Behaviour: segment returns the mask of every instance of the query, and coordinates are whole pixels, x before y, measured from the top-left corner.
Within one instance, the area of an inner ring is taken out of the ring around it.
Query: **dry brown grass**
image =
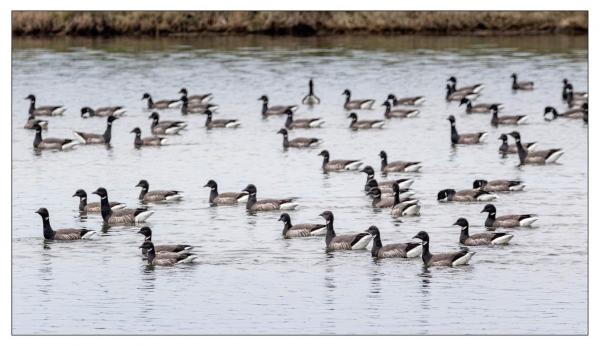
[[[375,33],[404,34],[415,33],[438,34],[490,34],[555,33],[578,34],[587,33],[588,23],[587,12],[558,11],[554,12],[473,12],[465,11],[443,12],[402,11],[370,12],[334,12],[266,11],[256,12],[240,11],[218,12],[78,12],[16,11],[12,15],[12,30],[14,35],[61,35],[84,36],[199,34],[204,33],[235,33],[284,35],[288,34],[301,35],[355,33]]]

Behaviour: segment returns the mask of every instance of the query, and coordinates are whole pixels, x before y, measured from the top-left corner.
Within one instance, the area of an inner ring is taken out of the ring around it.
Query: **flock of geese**
[[[338,235],[334,228],[334,214],[328,210],[320,214],[325,224],[294,223],[286,211],[278,218],[283,224],[282,236],[286,238],[316,236],[325,236],[326,250],[363,250],[372,242],[371,255],[377,258],[401,257],[408,258],[421,257],[426,266],[455,266],[467,264],[474,254],[468,247],[475,246],[508,244],[515,235],[511,233],[497,232],[498,228],[529,227],[539,219],[533,214],[498,216],[496,207],[490,203],[496,199],[496,193],[509,193],[523,190],[525,185],[522,181],[506,179],[488,181],[479,179],[473,182],[472,188],[459,190],[449,188],[439,191],[436,199],[440,202],[488,202],[480,212],[488,214],[483,224],[489,229],[484,233],[469,234],[469,221],[461,217],[453,224],[461,228],[459,242],[464,248],[456,252],[432,254],[429,248],[429,234],[422,230],[408,242],[383,245],[379,229],[373,225],[363,232]],[[211,102],[212,94],[189,95],[185,87],[179,91],[180,97],[155,101],[148,92],[141,96],[149,111],[151,137],[143,137],[140,127],[133,128],[135,148],[167,145],[167,136],[178,134],[188,126],[185,121],[161,121],[158,110],[177,108],[183,115],[201,114],[206,116],[205,128],[237,128],[242,124],[236,119],[213,119],[213,112],[219,107]],[[420,216],[421,205],[410,188],[414,179],[400,178],[384,181],[375,180],[375,169],[359,160],[345,159],[331,160],[329,151],[323,149],[319,154],[323,159],[321,168],[325,173],[361,170],[367,176],[363,191],[371,198],[373,207],[389,209],[392,218]],[[36,150],[50,150],[61,151],[73,148],[77,145],[110,144],[112,123],[126,114],[124,107],[81,108],[81,117],[106,117],[107,123],[105,133],[73,132],[76,139],[42,137],[42,132],[48,128],[48,121],[40,118],[64,115],[64,106],[36,106],[36,96],[30,94],[26,99],[30,101],[29,116],[24,128],[35,130],[33,146]],[[383,128],[390,119],[417,117],[426,98],[422,96],[398,98],[390,93],[381,105],[385,108],[382,119],[359,120],[356,110],[374,109],[375,99],[353,99],[350,89],[342,92],[345,99],[342,106],[348,112],[349,128],[355,131]],[[100,213],[105,225],[135,225],[145,222],[156,211],[147,207],[127,208],[125,204],[109,200],[108,191],[102,186],[91,193],[99,197],[99,202],[88,202],[86,190],[78,189],[72,197],[79,197],[79,212],[84,213]],[[250,184],[238,192],[219,192],[217,181],[210,180],[203,186],[210,189],[208,202],[212,206],[234,205],[244,203],[248,212],[279,211],[294,210],[298,205],[296,198],[258,199],[256,185]],[[528,115],[499,115],[502,103],[474,103],[484,88],[483,83],[459,88],[455,77],[450,77],[446,84],[446,102],[459,102],[459,107],[465,106],[465,113],[487,113],[492,115],[491,126],[511,125],[516,126],[526,123]],[[325,122],[322,118],[293,118],[298,105],[270,105],[268,96],[264,95],[257,99],[262,102],[261,114],[264,118],[285,116],[284,126],[276,133],[283,135],[283,148],[312,148],[322,144],[322,139],[309,137],[289,138],[289,131],[299,128],[309,129],[321,127]],[[556,148],[536,150],[537,142],[522,142],[519,132],[514,130],[497,138],[502,142],[498,150],[502,156],[518,154],[519,165],[542,165],[556,162],[564,153],[562,149]],[[185,244],[167,244],[155,245],[152,240],[152,230],[145,225],[137,232],[145,237],[140,248],[149,265],[169,266],[192,261],[198,257],[192,252],[193,246]],[[588,123],[587,92],[576,92],[569,80],[563,79],[562,98],[568,108],[561,113],[551,106],[544,108],[544,118],[549,121],[559,118],[580,119]],[[90,238],[97,232],[85,229],[53,229],[50,224],[49,213],[45,207],[36,211],[42,218],[44,239],[56,241],[70,241]],[[151,190],[148,181],[140,180],[136,187],[140,188],[139,200],[144,204],[156,204],[180,201],[183,197],[182,191],[173,190]],[[478,145],[486,139],[487,132],[459,133],[455,117],[451,115],[446,118],[450,124],[450,141],[452,145]],[[379,152],[381,174],[417,172],[422,168],[422,162],[388,161],[388,154],[383,150]],[[308,82],[309,92],[300,102],[312,108],[322,102],[314,91],[313,79]],[[534,90],[534,82],[519,81],[516,74],[512,74],[512,89],[516,92]],[[509,143],[509,136],[513,138],[514,143]]]

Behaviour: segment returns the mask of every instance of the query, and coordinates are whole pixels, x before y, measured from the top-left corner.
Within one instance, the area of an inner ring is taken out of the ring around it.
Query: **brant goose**
[[[217,184],[214,180],[210,180],[203,186],[211,189],[209,197],[209,203],[214,206],[223,205],[234,205],[239,202],[243,202],[247,201],[248,197],[248,192],[231,192],[219,193]]]
[[[540,150],[536,151],[526,150],[521,143],[520,135],[518,131],[514,131],[509,134],[515,139],[518,152],[520,163],[520,165],[531,164],[540,164],[553,163],[557,161],[565,152],[561,149],[556,149]]]
[[[453,189],[445,189],[438,192],[437,198],[438,202],[465,202],[486,201],[490,201],[494,200],[498,197],[483,189],[469,189],[461,190],[457,191]]]
[[[573,90],[573,86],[567,79],[563,79],[562,99],[566,101],[568,98],[570,92],[574,97],[583,98],[587,98],[589,93],[585,92],[576,92]]]
[[[134,224],[143,222],[151,216],[155,212],[144,208],[138,208],[134,209],[126,208],[118,210],[111,210],[108,198],[107,189],[100,187],[92,193],[98,195],[101,199],[100,203],[101,205],[101,214],[104,222],[109,225],[118,224]]]
[[[368,187],[367,192],[376,187],[380,189],[382,195],[389,195],[389,197],[393,197],[394,193],[393,185],[398,183],[394,182],[396,181],[391,181],[392,185],[387,185],[379,186],[379,185],[376,179],[372,178],[367,182],[366,187]],[[401,190],[399,186],[400,198],[403,199],[413,196],[415,194],[414,191],[407,189],[402,189]]]
[[[388,163],[387,156],[386,152],[382,150],[379,154],[379,156],[381,159],[381,171],[384,173],[407,172],[418,172],[422,166],[421,167],[421,162],[413,162],[395,161]]]
[[[135,133],[134,145],[137,149],[138,148],[142,146],[161,146],[166,144],[167,143],[167,139],[163,137],[156,136],[141,138],[141,131],[139,127],[135,127],[130,133]]]
[[[105,132],[102,134],[88,133],[77,131],[73,132],[76,138],[83,144],[104,144],[109,145],[111,140],[111,136],[112,124],[114,120],[119,119],[114,116],[110,115],[107,119],[107,124]]]
[[[413,258],[421,256],[423,248],[421,244],[416,242],[404,243],[396,243],[384,245],[382,243],[379,229],[376,226],[372,225],[365,231],[373,236],[373,242],[371,250],[372,257],[379,258]]]
[[[217,105],[209,103],[194,103],[190,104],[188,99],[185,95],[181,97],[182,104],[181,111],[182,115],[194,114],[203,113],[208,110],[214,111],[219,108]]]
[[[457,81],[456,77],[452,76],[447,80],[447,81],[451,87],[453,93],[454,92],[461,92],[480,93],[484,88],[484,84],[475,84],[470,86],[466,86],[461,88],[457,88]]]
[[[413,109],[415,110],[405,109],[396,109],[392,110],[390,102],[387,101],[383,102],[382,106],[385,106],[385,110],[384,114],[385,118],[412,118],[417,116],[420,112],[419,110]]]
[[[304,104],[311,106],[316,104],[320,104],[320,100],[314,93],[314,86],[313,81],[314,80],[310,79],[308,84],[309,88],[309,90],[308,94],[304,97],[303,98],[301,102]]]
[[[421,207],[417,200],[411,200],[403,201],[399,199],[398,200],[394,199],[394,204],[392,208],[391,213],[392,218],[397,218],[405,216],[419,216]]]
[[[261,113],[263,117],[272,116],[284,115],[286,110],[289,110],[293,112],[299,107],[295,105],[279,106],[275,106],[269,107],[268,104],[269,100],[267,96],[266,95],[262,95],[258,100],[263,102],[262,104],[262,108]]]
[[[169,244],[167,245],[155,245],[154,248],[156,253],[166,252],[173,253],[189,252],[194,247],[186,244]],[[152,240],[152,231],[148,226],[144,226],[136,233],[144,235],[144,240],[151,242]],[[147,249],[142,248],[142,254],[145,255],[147,254]]]
[[[35,126],[38,125],[43,129],[47,129],[48,125],[48,121],[37,119],[36,119],[34,115],[29,115],[29,116],[25,125],[24,126],[25,129],[35,129]]]
[[[514,154],[518,153],[518,149],[516,145],[517,144],[508,144],[508,138],[506,134],[501,134],[501,136],[497,139],[502,140],[502,143],[499,148],[499,152],[504,155],[509,154]],[[536,147],[537,147],[537,142],[532,142],[528,143],[525,143],[524,146],[526,150],[531,151]]]
[[[207,116],[205,124],[206,129],[219,128],[236,128],[240,126],[241,125],[238,121],[237,119],[221,119],[213,120],[212,115],[212,111],[208,110],[205,110],[203,114]]]
[[[95,235],[97,231],[93,231],[82,229],[63,229],[53,230],[50,224],[49,217],[49,211],[45,208],[41,208],[34,212],[38,214],[42,217],[43,223],[43,235],[46,240],[69,240],[88,239]]]
[[[293,117],[293,113],[290,109],[286,109],[284,113],[287,117],[285,122],[285,126],[287,129],[302,128],[311,128],[322,127],[320,126],[326,122],[320,118],[316,118],[294,119]]]
[[[246,209],[250,211],[262,211],[285,210],[292,210],[296,208],[299,204],[293,202],[295,198],[279,199],[267,199],[257,200],[256,196],[257,190],[254,184],[249,184],[243,191],[248,193],[248,198],[246,204]]]
[[[342,94],[346,96],[346,98],[343,106],[345,110],[367,109],[372,109],[372,107],[375,101],[374,99],[363,99],[351,100],[351,93],[349,89],[345,89]]]
[[[573,119],[582,119],[587,115],[588,111],[588,104],[584,103],[580,108],[569,109],[562,113],[558,113],[554,107],[549,106],[545,107],[544,112],[544,119],[548,121],[554,120],[558,117]]]
[[[163,134],[170,135],[177,134],[183,129],[188,126],[186,122],[180,121],[159,121],[159,115],[157,112],[153,112],[148,118],[153,120],[151,127],[151,132],[154,134]]]
[[[212,98],[212,93],[203,94],[195,95],[188,95],[188,92],[186,88],[181,88],[179,92],[182,96],[186,97],[189,103],[193,104],[197,103],[201,103],[200,104],[209,102]]]
[[[89,107],[85,107],[81,108],[81,118],[94,117],[103,117],[114,116],[118,117],[124,115],[127,111],[121,106],[115,106],[113,107],[102,107],[94,109]]]
[[[300,224],[292,225],[290,216],[286,213],[282,213],[278,221],[282,221],[284,224],[283,231],[282,233],[284,238],[300,237],[317,236],[322,236],[326,234],[326,225],[322,224]]]
[[[173,190],[157,190],[149,191],[149,185],[146,180],[142,179],[138,183],[135,187],[141,187],[141,191],[138,199],[144,202],[150,202],[173,201],[180,200],[184,197],[181,191]]]
[[[326,150],[322,150],[318,155],[323,157],[323,161],[322,168],[324,172],[330,172],[350,170],[357,170],[363,163],[359,160],[334,160],[330,161],[330,153]]]
[[[168,266],[172,266],[177,264],[193,262],[197,257],[197,256],[187,252],[180,252],[176,253],[162,252],[157,253],[153,244],[151,241],[145,241],[139,248],[146,250],[147,260],[149,265]]]
[[[317,138],[298,137],[291,140],[288,139],[288,132],[284,127],[277,132],[277,134],[283,134],[283,148],[286,149],[290,147],[295,148],[309,148],[318,146],[320,144],[321,140]]]
[[[389,94],[386,100],[390,102],[393,106],[404,105],[418,106],[422,105],[425,101],[425,96],[407,97],[398,99],[394,94]]]
[[[467,91],[453,91],[452,87],[450,85],[446,85],[446,99],[448,102],[453,101],[460,101],[464,98],[468,99],[473,100],[481,96],[477,93],[475,93]]]
[[[452,144],[478,144],[483,142],[487,136],[487,132],[482,132],[463,134],[459,134],[456,128],[455,123],[456,121],[454,116],[450,115],[447,119],[451,125],[451,140]]]
[[[53,149],[64,150],[69,149],[73,147],[78,144],[78,143],[71,139],[57,138],[48,138],[42,139],[42,127],[38,124],[34,126],[36,133],[33,143],[33,147],[36,149]]]
[[[492,108],[492,106],[496,106],[498,109],[502,109],[503,107],[501,103],[482,103],[474,105],[472,104],[471,100],[467,99],[468,98],[463,98],[460,102],[459,107],[466,103],[466,112],[467,114],[476,113],[488,113]]]
[[[525,186],[522,181],[518,180],[491,180],[489,181],[481,179],[473,180],[473,189],[483,189],[489,192],[499,192],[518,191],[522,191]]]
[[[421,231],[413,238],[422,240],[423,251],[422,252],[422,258],[423,262],[426,267],[433,266],[449,266],[453,267],[461,265],[466,265],[471,258],[475,253],[469,251],[465,248],[458,252],[434,254],[431,254],[429,248],[429,237],[428,233],[424,231]]]
[[[485,226],[489,228],[501,227],[505,228],[522,227],[529,227],[539,219],[533,214],[511,215],[507,215],[496,217],[496,207],[492,204],[487,204],[481,212],[482,213],[487,212],[488,216],[485,221]]]
[[[534,82],[530,81],[524,81],[518,82],[517,80],[517,76],[516,72],[511,74],[512,84],[512,90],[533,90],[534,88]]]
[[[372,207],[377,208],[390,208],[399,203],[410,201],[418,202],[418,200],[410,199],[410,196],[406,196],[401,199],[400,196],[400,190],[396,183],[393,188],[393,197],[382,198],[382,194],[379,187],[375,187],[371,188],[367,194],[372,197]]]
[[[100,213],[101,211],[101,206],[99,202],[87,203],[87,193],[82,189],[78,189],[72,197],[79,197],[80,201],[79,206],[79,212]],[[117,202],[110,202],[109,205],[112,210],[117,210],[125,208],[127,206],[123,203]]]
[[[62,106],[44,106],[36,107],[36,97],[30,93],[25,99],[30,101],[30,105],[28,113],[29,115],[40,116],[52,116],[63,115],[66,109]]]
[[[352,112],[348,117],[348,118],[352,119],[349,127],[354,130],[362,129],[366,129],[381,128],[385,125],[385,121],[383,120],[358,120],[358,117],[356,113]]]
[[[330,251],[337,250],[360,250],[365,249],[373,237],[370,233],[364,232],[352,234],[336,235],[333,224],[334,220],[334,214],[330,211],[325,211],[319,215],[324,218],[326,222],[326,227],[327,231],[325,240],[326,244],[326,250]]]
[[[381,181],[377,183],[379,187],[391,186],[396,182],[399,186],[399,187],[403,189],[407,189],[411,187],[414,182],[413,179],[404,178],[402,179],[398,179],[386,181]],[[374,169],[369,165],[362,168],[361,172],[367,174],[367,178],[365,186],[365,191],[369,191],[372,186],[369,185],[369,180],[374,179],[375,173]]]
[[[498,116],[498,109],[497,105],[493,105],[489,108],[492,110],[492,116],[491,123],[493,126],[504,125],[521,125],[526,123],[528,119],[528,115],[508,115]]]
[[[161,109],[174,108],[178,108],[181,101],[181,100],[177,99],[169,100],[162,100],[154,102],[152,98],[149,93],[144,93],[142,99],[142,101],[147,99],[147,108],[150,109]]]
[[[452,225],[461,226],[461,233],[459,239],[460,244],[468,246],[493,245],[504,245],[508,244],[513,237],[513,234],[491,232],[487,232],[470,235],[469,232],[469,225],[468,221],[464,218],[460,218]]]

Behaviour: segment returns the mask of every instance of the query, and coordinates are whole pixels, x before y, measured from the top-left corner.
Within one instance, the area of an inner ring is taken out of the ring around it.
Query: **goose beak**
[[[209,187],[208,183],[203,186],[204,187]]]
[[[91,193],[94,194],[99,195],[99,191],[97,190]]]
[[[77,197],[78,195],[77,194],[73,194],[72,197]]]
[[[458,227],[458,222],[456,222],[451,225],[457,225]]]

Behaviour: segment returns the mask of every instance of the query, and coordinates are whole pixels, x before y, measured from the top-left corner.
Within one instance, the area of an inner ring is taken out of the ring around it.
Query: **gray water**
[[[250,37],[143,40],[17,40],[13,41],[12,193],[12,330],[14,334],[586,334],[587,328],[587,127],[577,120],[543,121],[544,106],[566,107],[560,99],[562,78],[568,77],[578,90],[587,90],[587,37],[440,38],[430,37],[365,37],[293,38]],[[282,240],[278,211],[249,216],[243,206],[210,208],[205,181],[215,178],[221,191],[239,191],[251,182],[258,186],[258,198],[298,196],[300,207],[291,213],[293,222],[324,222],[318,215],[325,210],[333,210],[337,234],[362,231],[372,224],[379,226],[384,243],[409,241],[421,229],[430,232],[432,253],[458,250],[459,228],[452,225],[459,216],[469,219],[472,233],[483,232],[483,203],[438,204],[435,194],[444,188],[468,189],[474,179],[522,179],[528,185],[523,193],[500,194],[496,203],[498,214],[537,213],[540,219],[533,229],[517,229],[509,247],[478,247],[470,265],[457,268],[423,268],[421,260],[389,259],[374,261],[368,251],[325,253],[324,237]],[[72,194],[79,188],[87,189],[90,201],[99,201],[91,192],[101,185],[108,189],[110,199],[138,206],[136,182],[144,177],[153,189],[183,189],[186,198],[179,203],[150,206],[156,212],[149,220],[155,243],[187,243],[195,245],[198,261],[194,265],[148,268],[137,250],[143,239],[134,227],[111,227],[94,240],[62,243],[44,242],[40,217],[33,212],[42,206],[49,209],[53,228],[85,227],[99,231],[103,228],[99,214],[81,218]],[[414,189],[422,205],[422,216],[395,222],[387,210],[374,212],[362,190],[366,176],[359,172],[323,175],[319,150],[328,148],[333,159],[361,159],[379,169],[378,151],[386,150],[390,160],[422,160],[421,173],[395,175],[415,178]],[[530,124],[518,127],[525,142],[537,141],[540,148],[562,147],[566,153],[555,165],[517,167],[517,157],[499,158],[497,137],[515,127],[491,128],[488,115],[466,115],[463,108],[444,102],[445,81],[451,74],[458,77],[459,85],[486,83],[480,102],[503,102],[506,113],[530,114]],[[162,118],[188,121],[188,129],[164,147],[134,150],[131,129],[138,125],[149,136],[148,112],[140,98],[147,91],[156,99],[175,98],[179,89],[185,86],[192,94],[212,92],[220,108],[215,118],[240,118],[242,128],[206,131],[202,115],[183,116],[176,110],[160,111]],[[81,106],[125,105],[129,113],[114,123],[112,147],[81,146],[70,152],[33,152],[33,131],[23,129],[29,104],[23,98],[31,92],[37,96],[39,104],[64,104],[68,109],[63,117],[52,117],[45,136],[73,138],[72,130],[103,133],[106,119],[82,119],[78,113]],[[299,104],[311,76],[322,104],[312,109],[302,106],[296,116],[319,116],[327,120],[324,128],[292,131],[289,137],[312,136],[324,139],[320,149],[282,151],[280,129],[285,118],[261,119],[259,96],[266,93],[274,104]],[[399,96],[426,95],[419,118],[389,121],[385,130],[350,132],[340,93],[347,87],[355,98],[377,98],[376,110],[359,112],[359,118],[383,118],[382,100],[390,91]],[[450,147],[448,114],[455,114],[460,132],[489,131],[486,145]],[[537,86],[533,92],[511,93],[509,76],[514,71]]]

